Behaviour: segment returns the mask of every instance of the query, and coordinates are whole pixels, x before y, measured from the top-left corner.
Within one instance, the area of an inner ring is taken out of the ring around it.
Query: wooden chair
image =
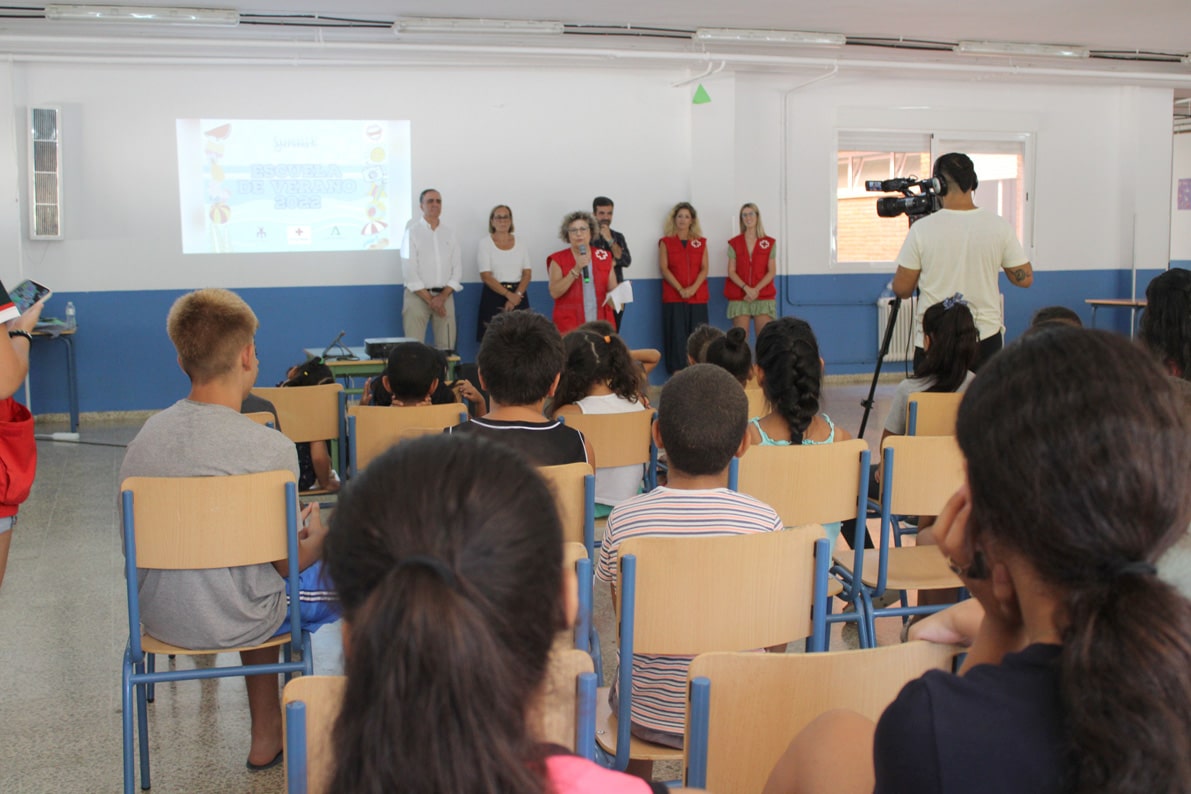
[[[591,445],[598,469],[635,465],[642,465],[644,488],[648,491],[657,486],[657,449],[653,442],[651,428],[656,415],[653,411],[645,410],[619,414],[586,414],[567,411],[558,416],[564,423],[579,430]]]
[[[827,543],[804,532],[787,532],[701,537],[640,537],[627,539],[620,547],[619,596],[618,602],[621,663],[618,672],[618,711],[614,716],[603,689],[597,700],[597,743],[614,758],[614,768],[624,771],[630,758],[655,761],[680,760],[683,751],[643,741],[630,735],[633,653],[692,656],[713,651],[738,651],[778,645],[812,635],[812,604],[816,601],[815,582],[827,583],[827,553],[816,559],[814,546]]]
[[[359,473],[375,458],[403,439],[440,431],[467,421],[467,408],[457,403],[411,407],[361,406],[354,407],[347,417],[351,464],[350,471],[353,476]]]
[[[826,711],[845,707],[875,721],[907,682],[932,669],[949,670],[959,648],[914,642],[873,649],[817,654],[710,653],[697,656],[689,669],[690,695],[684,763],[686,786],[706,788],[719,794],[750,794],[763,790],[768,775],[789,744],[807,724]]]
[[[934,436],[955,436],[956,420],[963,393],[916,392],[909,395],[907,407],[907,435]]]
[[[121,500],[129,637],[122,661],[122,707],[124,790],[130,794],[135,788],[133,737],[133,716],[138,722],[141,788],[150,788],[147,706],[155,683],[264,674],[310,674],[312,670],[311,636],[301,625],[300,612],[291,605],[288,611],[292,630],[255,646],[239,648],[193,649],[174,646],[142,633],[137,568],[172,570],[216,569],[269,563],[286,558],[289,563],[288,589],[292,594],[299,592],[299,570],[296,484],[290,471],[275,471],[248,475],[162,478],[132,477],[122,483]],[[286,661],[264,665],[203,667],[195,669],[156,671],[154,655],[209,655],[283,646]]]
[[[594,561],[594,513],[595,509],[594,494],[594,476],[591,466],[585,462],[537,467],[553,493],[563,529],[563,541],[569,543],[581,543],[586,548],[588,557]]]
[[[865,551],[861,545],[851,556],[837,555],[834,571],[844,578],[845,588],[867,624],[867,637],[861,632],[861,644],[870,647],[875,643],[875,617],[904,617],[938,611],[947,605],[908,606],[904,591],[960,588],[963,582],[950,569],[944,556],[936,546],[891,547],[896,517],[907,515],[938,515],[947,501],[964,481],[964,459],[953,436],[890,436],[884,440],[882,451],[882,487],[880,539],[877,549]],[[883,595],[887,589],[901,591],[901,605],[874,610],[872,600]]]
[[[328,791],[333,767],[332,729],[340,711],[347,679],[342,676],[305,676],[287,683],[283,693],[285,724],[285,759],[287,792],[291,794],[323,794]],[[542,696],[529,722],[536,727],[541,740],[561,745],[588,759],[594,759],[594,723],[596,684],[591,657],[581,651],[570,649],[551,654]],[[483,736],[477,736],[475,741],[483,741]]]
[[[281,425],[278,429],[295,444],[322,441],[333,441],[336,445],[332,458],[341,473],[345,470],[343,456],[345,432],[344,422],[346,398],[342,383],[334,383],[315,386],[295,387],[260,387],[252,389],[252,393],[274,403]],[[332,493],[324,488],[301,492],[305,495]]]
[[[866,513],[870,455],[867,443],[860,438],[824,445],[767,446],[751,446],[744,456],[730,461],[729,488],[757,498],[773,507],[787,527],[827,524],[849,520],[856,520],[856,539],[863,544]],[[830,598],[841,594],[845,588],[838,578],[830,577],[827,586],[826,619],[828,623],[860,621],[856,611],[832,614]],[[844,595],[846,601],[852,600],[850,595]]]
[[[761,386],[751,384],[744,388],[748,403],[748,414],[749,418],[755,418],[765,416],[769,411],[769,405]]]
[[[259,412],[251,412],[243,414],[245,416],[255,422],[264,426],[273,427],[275,420],[273,414],[266,411]]]

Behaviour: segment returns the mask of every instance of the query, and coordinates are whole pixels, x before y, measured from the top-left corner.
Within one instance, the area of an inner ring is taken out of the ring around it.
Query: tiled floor
[[[21,512],[0,597],[0,665],[8,679],[0,694],[0,792],[91,792],[119,790],[121,783],[120,661],[127,634],[125,595],[115,509],[118,471],[125,444],[135,435],[140,422],[102,424],[83,418],[82,443],[40,442],[38,481]],[[248,742],[248,718],[242,678],[159,686],[150,721],[153,792],[281,792],[285,788],[282,768],[252,774],[244,768]],[[824,407],[838,425],[857,432],[867,385],[829,386]],[[342,658],[337,627],[328,627],[315,634],[316,672],[339,673]],[[597,588],[597,622],[603,639],[605,664],[614,664],[613,629],[607,588]],[[893,388],[881,386],[866,436],[874,447]],[[897,642],[897,625],[877,626],[881,643]],[[836,626],[832,648],[850,647]],[[38,434],[67,429],[56,425],[38,425]]]

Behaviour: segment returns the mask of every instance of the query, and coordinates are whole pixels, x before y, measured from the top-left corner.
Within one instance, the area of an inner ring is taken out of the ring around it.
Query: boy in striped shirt
[[[664,387],[653,432],[656,444],[666,450],[669,464],[669,484],[622,502],[610,513],[604,535],[596,575],[610,584],[616,601],[619,545],[628,538],[655,535],[696,536],[744,534],[783,530],[781,519],[771,507],[754,498],[727,489],[730,459],[743,455],[749,445],[747,399],[739,384],[726,370],[711,364],[696,364],[676,373]],[[692,657],[633,654],[632,733],[639,738],[677,748],[683,747],[687,670]],[[630,771],[649,778],[651,762],[631,763]],[[615,711],[617,694],[614,686],[610,697]]]

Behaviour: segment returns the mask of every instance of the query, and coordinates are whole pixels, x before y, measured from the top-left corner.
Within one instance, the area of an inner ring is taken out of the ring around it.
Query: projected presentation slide
[[[187,254],[382,250],[399,248],[406,223],[411,218],[410,121],[359,120],[264,120],[180,119],[176,121],[183,251]]]

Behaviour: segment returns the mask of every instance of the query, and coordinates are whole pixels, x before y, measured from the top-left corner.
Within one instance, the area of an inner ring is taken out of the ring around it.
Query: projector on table
[[[382,360],[387,360],[391,351],[397,344],[416,341],[412,338],[400,337],[386,337],[384,338],[364,338],[365,352],[369,359]]]

